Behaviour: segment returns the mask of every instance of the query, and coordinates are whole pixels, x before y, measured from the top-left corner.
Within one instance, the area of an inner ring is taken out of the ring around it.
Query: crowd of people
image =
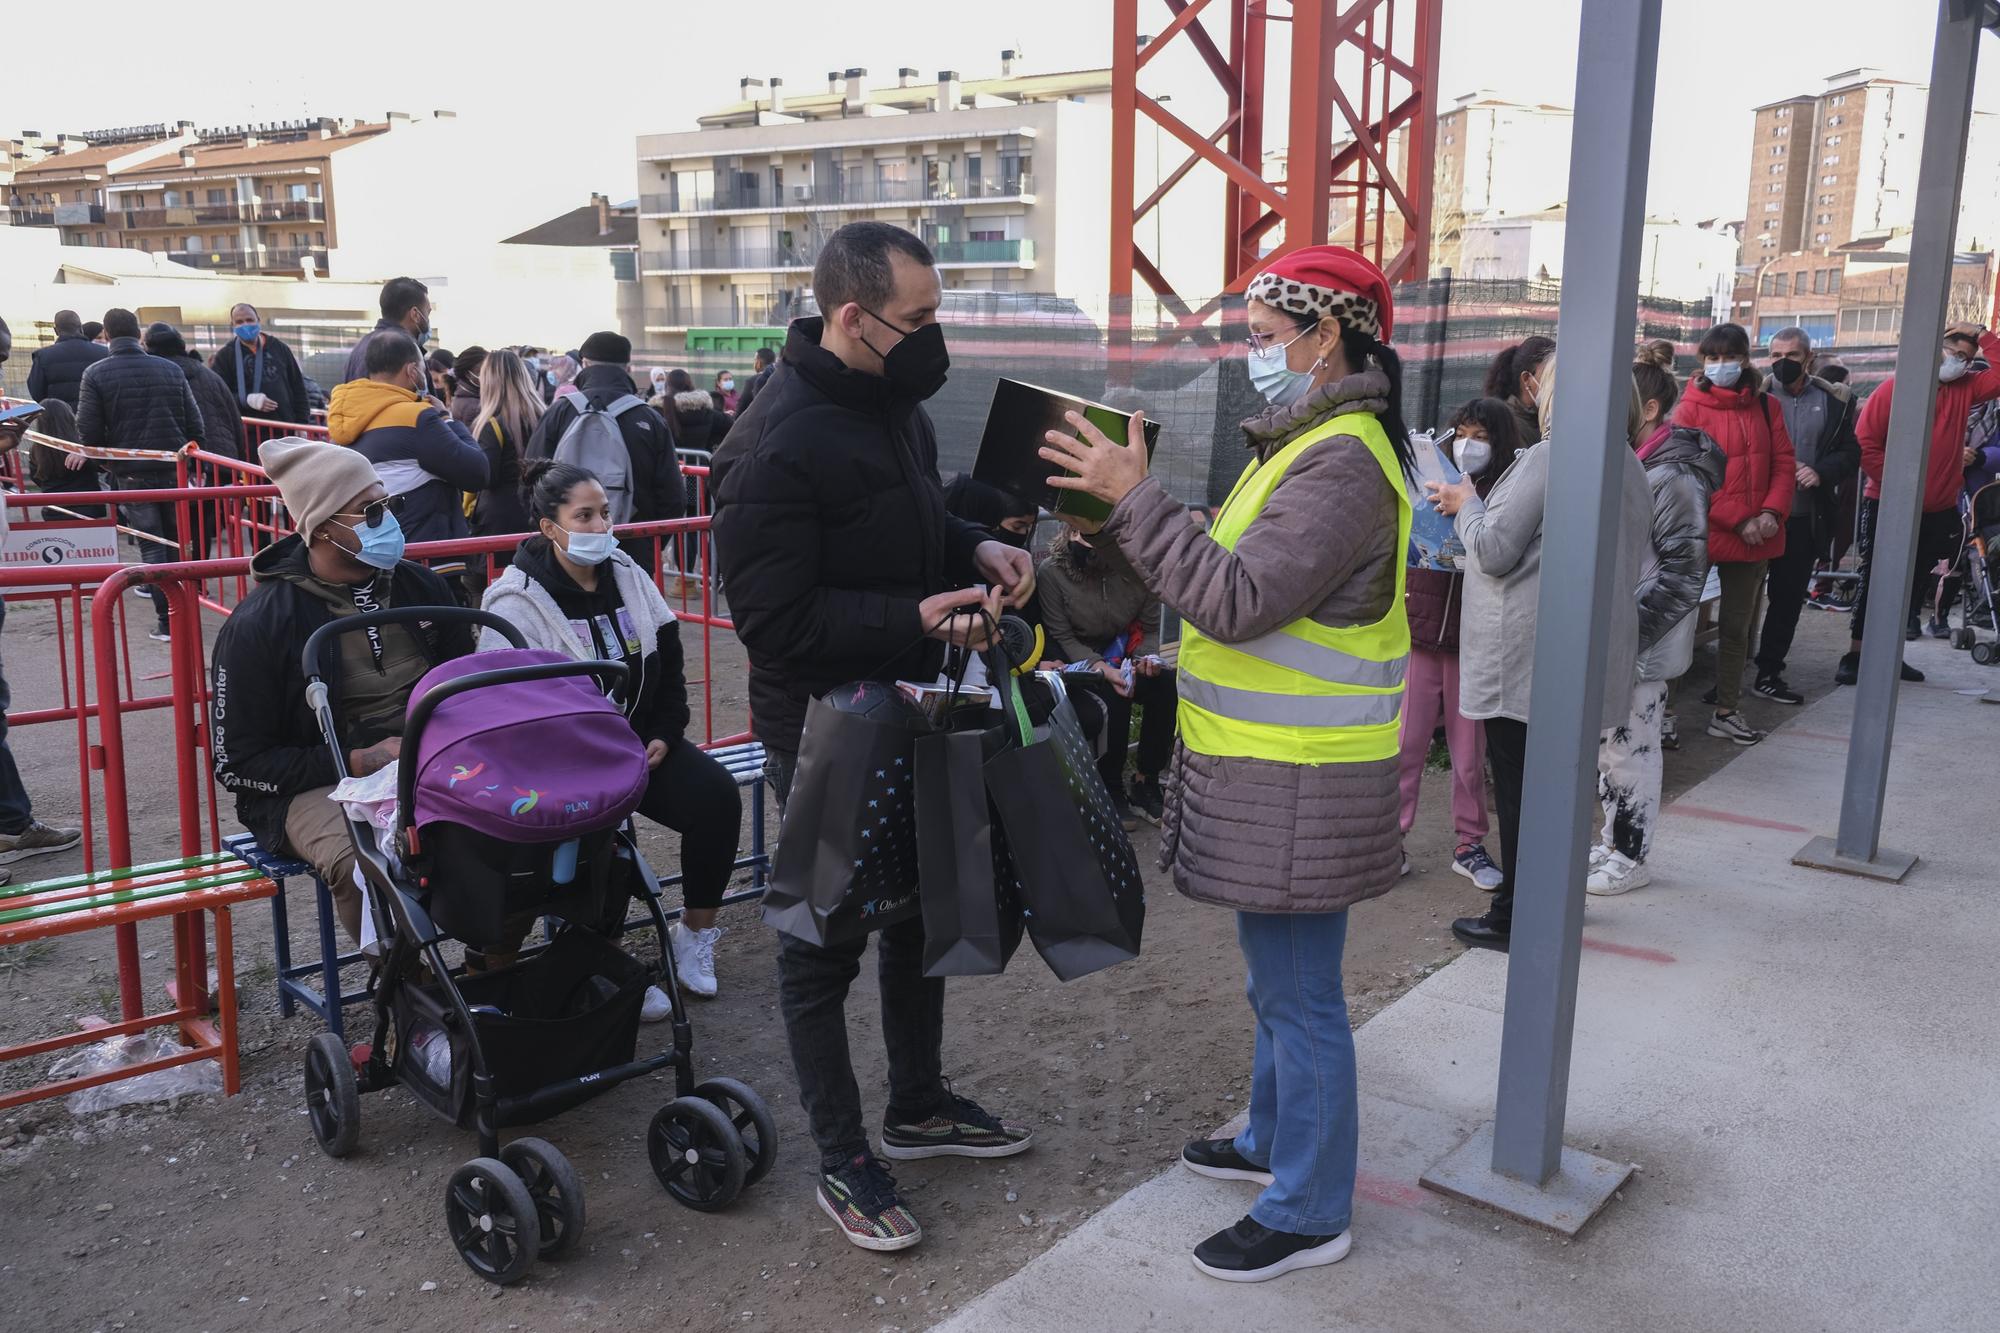
[[[394,279],[326,404],[329,439],[273,438],[258,453],[296,529],[255,554],[252,590],[226,620],[213,651],[212,759],[246,829],[315,866],[350,937],[362,938],[354,849],[331,789],[337,776],[294,664],[308,635],[336,618],[388,607],[475,603],[511,622],[534,647],[628,666],[614,693],[651,771],[638,813],[681,834],[686,908],[670,939],[686,987],[714,997],[718,908],[737,858],[741,800],[731,775],[691,740],[684,649],[648,543],[616,530],[690,512],[678,451],[712,452],[713,555],[749,665],[750,712],[781,812],[791,795],[809,702],[844,683],[938,678],[951,651],[990,648],[1005,608],[1038,633],[1037,665],[1064,673],[1119,817],[1161,825],[1161,859],[1183,894],[1233,912],[1254,1024],[1249,1124],[1238,1136],[1187,1144],[1189,1170],[1263,1186],[1245,1218],[1193,1247],[1194,1264],[1219,1279],[1255,1282],[1348,1253],[1358,1137],[1354,1052],[1341,976],[1349,910],[1406,876],[1423,775],[1439,736],[1451,761],[1452,868],[1492,898],[1452,929],[1470,947],[1510,946],[1550,469],[1560,466],[1556,340],[1529,337],[1495,357],[1482,393],[1422,435],[1406,419],[1389,283],[1363,256],[1329,245],[1275,258],[1247,287],[1248,377],[1265,402],[1242,426],[1243,473],[1219,509],[1190,509],[1151,474],[1145,447],[1115,442],[1079,414],[1037,444],[1057,486],[1094,496],[1110,517],[1051,522],[1034,501],[968,476],[941,479],[937,433],[924,406],[950,371],[936,262],[923,240],[887,223],[851,223],[825,241],[812,278],[820,309],[742,377],[657,368],[635,379],[631,342],[607,330],[558,355],[520,346],[426,353],[432,303],[422,282]],[[1706,332],[1684,382],[1671,343],[1638,349],[1617,449],[1619,520],[1599,762],[1602,822],[1585,887],[1612,896],[1647,884],[1663,776],[1711,568],[1720,584],[1707,733],[1745,747],[1764,738],[1740,710],[1758,604],[1765,606],[1749,690],[1779,705],[1804,701],[1785,676],[1802,610],[1840,554],[1842,495],[1862,479],[1853,642],[1836,678],[1852,683],[1871,581],[1917,579],[1957,551],[1959,494],[2000,468],[1988,404],[2000,399],[2000,340],[1968,324],[1944,331],[1919,548],[1911,570],[1876,570],[1874,535],[1893,379],[1861,402],[1801,328],[1784,329],[1760,350],[1737,324]],[[878,1136],[869,1132],[844,1010],[867,940],[823,946],[786,934],[776,940],[780,1010],[818,1161],[816,1204],[857,1247],[899,1251],[924,1234],[883,1159],[1008,1156],[1030,1148],[1035,1131],[958,1091],[945,1075],[943,980],[924,975],[921,917],[876,931],[888,1089]],[[315,397],[295,355],[242,304],[229,342],[204,363],[170,326],[107,310],[100,345],[68,310],[30,372],[47,431],[91,445],[234,454],[244,418],[305,424]],[[409,692],[432,665],[506,640],[429,622],[344,637],[336,716],[347,771],[363,776],[397,762]],[[0,864],[76,842],[33,821],[10,758],[0,763]],[[172,506],[120,507],[149,561],[175,558]],[[493,561],[406,557],[407,542],[525,535]],[[1446,519],[1461,553],[1442,563],[1411,540],[1423,508]],[[127,490],[173,485],[157,463],[109,461],[104,484]],[[82,455],[63,454],[54,480],[84,489]],[[1180,618],[1178,646],[1162,644],[1162,606]]]

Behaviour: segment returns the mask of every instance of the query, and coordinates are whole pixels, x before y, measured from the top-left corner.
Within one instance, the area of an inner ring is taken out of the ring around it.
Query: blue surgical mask
[[[379,524],[373,526],[349,524],[337,519],[330,520],[355,532],[359,540],[359,549],[353,553],[360,562],[378,570],[389,570],[394,568],[402,558],[406,542],[399,520],[393,512],[385,512]]]
[[[558,381],[557,373],[552,369],[545,372],[545,377],[547,384],[553,387],[557,385]]]
[[[593,566],[608,560],[616,547],[616,539],[611,532],[574,532],[553,524],[565,535],[564,554],[580,565]]]
[[[1742,370],[1742,362],[1735,360],[1720,360],[1707,362],[1704,368],[1704,374],[1713,386],[1726,389],[1734,387],[1739,381]]]
[[[261,327],[259,323],[253,322],[236,326],[234,330],[235,336],[247,344],[255,343],[261,332]]]
[[[1273,405],[1282,406],[1294,403],[1306,393],[1311,384],[1311,373],[1292,370],[1286,362],[1286,354],[1290,345],[1311,330],[1301,330],[1293,339],[1252,351],[1248,360],[1249,377],[1253,385]]]

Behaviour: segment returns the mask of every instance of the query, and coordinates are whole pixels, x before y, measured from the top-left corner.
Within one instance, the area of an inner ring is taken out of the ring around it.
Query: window
[[[1815,234],[1815,243],[1820,244],[1826,244],[1830,242],[1830,233],[1821,231]]]
[[[1812,271],[1812,284],[1811,289],[1814,294],[1824,294],[1825,288],[1826,270],[1816,270]]]
[[[1759,292],[1763,295],[1770,295],[1774,293],[1776,275],[1766,272],[1760,282]],[[1764,243],[1769,244],[1768,240]]]
[[[1832,214],[1828,213],[1821,213],[1816,215],[1815,222],[1820,225],[1830,224],[1832,220]]]
[[[1828,137],[1823,142],[1828,146],[1839,146],[1842,142],[1842,136],[1837,134]]]
[[[304,202],[307,198],[307,186],[303,183],[295,183],[288,186],[289,199],[294,202]]]
[[[1833,97],[1830,101],[1830,105],[1835,106],[1843,106],[1847,100],[1847,96],[1843,94]]]
[[[1827,289],[1829,293],[1838,293],[1841,289],[1843,270],[1838,268],[1827,270],[1828,285]]]
[[[1821,161],[1823,166],[1829,167],[1838,165],[1841,157],[1837,154],[1830,154],[1823,157]]]
[[[1771,146],[1770,152],[1773,157],[1781,156],[1785,153],[1785,149],[1784,145],[1774,145]]]
[[[1820,195],[1816,201],[1823,206],[1834,204],[1835,200],[1835,196],[1829,193]]]
[[[1773,288],[1773,294],[1779,296],[1785,296],[1789,294],[1789,274],[1780,273],[1775,276],[1775,284]]]
[[[172,208],[179,206],[181,202],[179,192],[172,190],[166,190],[163,195],[163,207]]]
[[[1823,185],[1833,185],[1838,183],[1838,176],[1830,174],[1821,177],[1819,182]]]
[[[202,248],[202,238],[198,236],[189,236],[182,239],[182,248],[184,253],[199,253]]]
[[[1774,201],[1766,203],[1765,210],[1768,213],[1777,213],[1780,209],[1780,204]]]
[[[1770,164],[1767,170],[1770,175],[1776,176],[1784,174],[1784,164],[1780,163]]]
[[[1007,240],[1004,228],[973,229],[968,232],[968,240],[975,242],[995,242]]]
[[[1830,126],[1841,126],[1844,122],[1844,116],[1837,114],[1828,117],[1827,124]]]
[[[211,206],[224,205],[228,202],[226,190],[216,188],[211,188],[206,191],[206,202]]]
[[[981,192],[982,158],[978,153],[968,153],[965,158],[966,192],[968,196],[977,197]],[[1446,142],[1450,142],[1448,136]]]
[[[325,231],[321,230],[315,233],[315,246],[323,249],[327,244]]]

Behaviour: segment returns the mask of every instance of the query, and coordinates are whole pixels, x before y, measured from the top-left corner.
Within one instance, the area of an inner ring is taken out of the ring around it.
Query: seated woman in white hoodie
[[[609,498],[595,474],[572,465],[541,459],[525,466],[521,483],[528,515],[539,531],[523,542],[512,563],[485,591],[482,606],[516,625],[530,645],[576,658],[624,661],[630,675],[613,694],[645,746],[651,777],[638,813],[682,834],[684,914],[669,932],[682,985],[691,994],[712,998],[717,992],[714,964],[717,911],[737,857],[742,802],[735,782],[719,763],[684,737],[690,714],[678,622],[649,576],[618,548],[610,533]],[[654,1022],[667,1015],[666,997],[656,989],[649,991],[643,1017]],[[481,636],[481,652],[511,646],[490,628]]]

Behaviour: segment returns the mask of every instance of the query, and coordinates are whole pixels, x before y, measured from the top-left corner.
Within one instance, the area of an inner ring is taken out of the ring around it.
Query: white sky
[[[1032,71],[1108,64],[1111,0],[1009,0],[999,5],[927,0],[603,0],[593,5],[378,3],[368,0],[187,10],[148,0],[81,0],[31,56],[19,51],[0,80],[0,133],[79,131],[188,117],[202,125],[451,108],[468,131],[520,143],[521,170],[546,183],[553,215],[599,189],[621,199],[634,194],[636,134],[693,128],[693,117],[736,96],[739,77],[781,75],[791,88],[818,88],[827,69],[861,64],[884,82],[902,65],[980,77],[996,73],[1001,48],[1021,48]],[[1816,91],[1827,75],[1868,63],[1895,77],[1927,79],[1934,4],[1919,0],[1665,0],[1650,211],[1691,217],[1741,215],[1749,167],[1750,107],[1788,95]],[[1572,103],[1579,0],[1446,0],[1439,103],[1481,86],[1520,100]],[[1160,61],[1141,74],[1146,91],[1173,93],[1192,121],[1203,119],[1205,70]],[[427,189],[479,190],[441,162],[436,181],[412,182],[412,207]],[[1981,80],[1980,107],[2000,111],[2000,51]],[[1164,27],[1169,14],[1162,0],[1142,0],[1142,32]]]

